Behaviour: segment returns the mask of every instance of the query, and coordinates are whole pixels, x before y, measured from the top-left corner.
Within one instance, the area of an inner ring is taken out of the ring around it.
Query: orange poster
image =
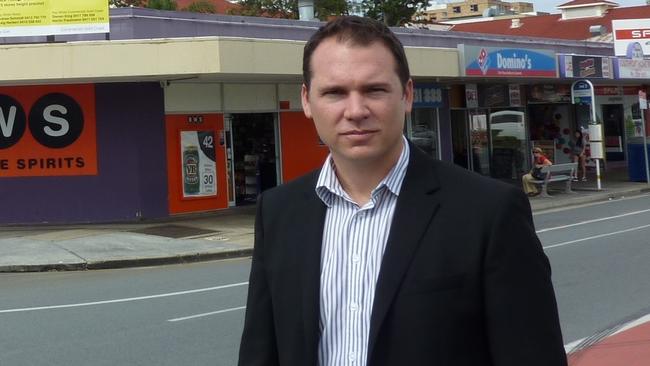
[[[97,175],[97,165],[95,98],[95,87],[91,84],[84,85],[69,85],[0,87],[0,177],[56,176]]]

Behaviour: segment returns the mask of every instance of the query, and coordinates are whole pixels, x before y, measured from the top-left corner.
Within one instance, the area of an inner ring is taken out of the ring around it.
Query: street
[[[193,264],[103,271],[0,274],[0,365],[232,365],[236,363],[239,338],[242,327],[250,260],[246,258]],[[650,313],[650,215],[650,196],[645,195],[567,209],[537,213],[534,218],[539,237],[551,262],[565,344],[571,347],[586,344],[595,337],[606,335],[621,325]]]

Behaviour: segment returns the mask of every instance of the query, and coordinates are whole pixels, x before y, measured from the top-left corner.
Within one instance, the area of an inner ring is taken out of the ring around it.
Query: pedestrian
[[[542,149],[538,147],[533,149],[533,167],[530,172],[522,177],[522,183],[524,191],[529,197],[537,196],[539,192],[536,186],[532,181],[537,180],[544,180],[546,177],[545,173],[540,172],[543,166],[549,166],[553,164],[543,153]]]
[[[245,320],[239,358],[239,366],[331,366],[436,365],[459,366],[566,366],[566,361],[548,260],[536,235],[527,197],[517,188],[434,159],[425,154],[403,137],[405,114],[412,112],[413,84],[402,44],[382,22],[346,15],[325,24],[310,39],[304,48],[302,102],[305,115],[314,121],[317,132],[330,151],[322,169],[263,193],[258,200],[255,239]]]
[[[578,168],[573,174],[572,181],[578,181],[578,171],[582,169],[582,181],[587,181],[586,170],[586,145],[584,140],[584,136],[581,130],[577,129],[574,133],[574,137],[571,143],[571,147],[572,159],[574,163],[578,163]]]

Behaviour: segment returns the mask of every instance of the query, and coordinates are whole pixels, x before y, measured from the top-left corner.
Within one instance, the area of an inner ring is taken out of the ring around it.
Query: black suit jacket
[[[430,158],[411,144],[410,160],[398,200],[378,280],[371,318],[368,357],[368,365],[513,366],[565,366],[566,362],[548,260],[535,233],[528,200],[519,189]],[[239,366],[316,366],[319,334],[320,255],[326,207],[314,192],[318,171],[299,179],[266,192],[258,200],[255,242],[244,330],[241,343]]]

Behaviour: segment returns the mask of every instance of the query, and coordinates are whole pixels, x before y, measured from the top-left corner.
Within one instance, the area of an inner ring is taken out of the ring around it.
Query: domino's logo
[[[486,74],[489,68],[489,60],[488,53],[485,48],[481,48],[477,59],[478,65],[484,76]]]

